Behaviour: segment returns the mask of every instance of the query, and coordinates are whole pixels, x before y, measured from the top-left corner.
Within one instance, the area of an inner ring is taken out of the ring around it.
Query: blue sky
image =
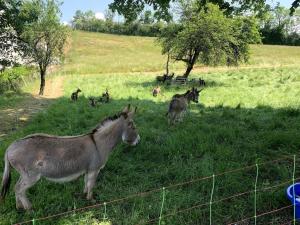
[[[64,2],[62,6],[61,5],[62,17],[61,21],[65,21],[67,22],[71,21],[72,18],[75,13],[75,11],[80,9],[80,10],[84,11],[91,10],[95,12],[99,12],[104,13],[105,11],[108,7],[109,3],[113,2],[113,0],[64,0]],[[280,4],[287,7],[290,7],[293,0],[279,0]],[[267,2],[275,4],[275,3],[279,1],[274,1],[268,0]]]

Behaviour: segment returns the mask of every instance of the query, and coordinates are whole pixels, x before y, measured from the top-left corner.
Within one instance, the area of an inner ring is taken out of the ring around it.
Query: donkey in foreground
[[[169,105],[169,109],[167,113],[169,121],[169,124],[173,124],[177,121],[182,119],[187,110],[187,108],[190,102],[192,101],[196,103],[198,103],[199,93],[204,89],[202,89],[198,91],[197,88],[192,88],[192,90],[188,90],[186,93],[182,94],[175,94],[172,99]]]
[[[87,195],[87,199],[92,199],[92,190],[95,184],[100,169],[104,167],[113,148],[121,141],[133,146],[137,145],[140,139],[134,124],[133,119],[136,109],[130,112],[130,105],[119,114],[104,120],[90,133],[78,136],[54,136],[43,134],[34,134],[18,140],[11,144],[6,151],[5,156],[5,167],[2,182],[2,186],[0,199],[3,200],[9,188],[11,179],[10,172],[10,166],[16,169],[21,176],[15,186],[16,207],[27,210],[31,209],[31,204],[26,195],[26,190],[33,186],[40,178],[44,177],[52,181],[61,182],[67,182],[75,179],[84,174],[85,176],[85,184],[84,191]]]

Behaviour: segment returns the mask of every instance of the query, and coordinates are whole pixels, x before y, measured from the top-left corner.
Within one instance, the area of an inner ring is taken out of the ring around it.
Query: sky
[[[86,11],[91,10],[95,12],[97,17],[101,19],[104,15],[105,10],[109,7],[107,6],[114,0],[66,0],[62,1],[64,2],[62,6],[61,5],[62,16],[61,21],[64,22],[70,22],[76,11],[77,10]],[[267,0],[268,3],[272,5],[279,1],[281,5],[282,5],[289,8],[294,0],[274,0]]]

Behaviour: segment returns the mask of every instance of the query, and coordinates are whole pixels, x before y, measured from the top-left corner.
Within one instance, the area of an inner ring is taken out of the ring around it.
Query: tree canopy
[[[169,9],[171,4],[178,0],[115,0],[110,4],[110,8],[114,11],[118,12],[120,14],[124,15],[127,21],[131,21],[136,19],[140,13],[144,10],[145,6],[148,5],[152,6],[155,12],[156,17],[160,19],[165,19],[163,20],[169,21],[171,17],[170,16]],[[218,5],[222,9],[223,9],[229,14],[233,12],[240,12],[252,10],[256,10],[258,11],[263,8],[267,0],[234,0],[230,1],[222,0],[199,0],[198,4],[203,6],[208,3],[212,3]],[[295,9],[299,7],[300,3],[300,0],[294,0],[291,7],[291,13],[294,13]]]
[[[220,65],[224,64],[229,65],[237,65],[239,61],[248,61],[249,49],[248,44],[260,41],[259,33],[255,21],[251,18],[238,18],[240,17],[230,18],[226,17],[217,5],[209,3],[207,6],[199,11],[194,10],[190,11],[190,15],[188,19],[184,19],[181,25],[174,24],[167,27],[162,33],[159,40],[163,48],[163,53],[167,53],[170,54],[172,59],[185,62],[187,66],[184,76],[187,77],[190,73],[195,63],[199,62],[206,65]]]
[[[59,6],[57,2],[53,0],[35,0],[26,2],[22,6],[21,11],[21,15],[34,12],[38,19],[26,24],[23,31],[21,35],[22,40],[25,42],[28,48],[28,54],[39,67],[41,77],[41,81],[40,90],[39,94],[43,96],[45,84],[45,77],[48,66],[55,61],[60,60],[63,55],[63,49],[67,38],[68,30],[65,26],[61,25],[59,14],[60,16]]]

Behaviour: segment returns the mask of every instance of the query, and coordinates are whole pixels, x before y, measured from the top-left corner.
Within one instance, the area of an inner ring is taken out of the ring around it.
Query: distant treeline
[[[94,12],[90,11],[84,12],[78,10],[73,18],[72,23],[72,27],[75,29],[87,31],[107,33],[114,34],[124,35],[143,36],[157,37],[159,34],[162,27],[166,26],[164,22],[155,21],[151,11],[147,11],[138,18],[140,19],[130,23],[120,22],[114,22],[114,13],[107,11],[104,18],[97,18]]]
[[[114,21],[114,14],[109,11],[106,11],[105,18],[101,19],[97,18],[94,12],[90,11],[84,12],[78,10],[72,20],[72,26],[74,29],[88,31],[123,35],[144,36],[155,37],[159,36],[161,29],[167,25],[166,23],[157,21],[152,14],[151,11],[146,11],[141,15],[139,19],[131,23],[119,22]],[[263,44],[289,45],[300,46],[300,14],[299,9],[292,18],[289,14],[289,10],[277,4],[275,7],[271,8],[270,6],[266,8],[262,15],[257,17],[257,21],[262,39]]]
[[[290,10],[284,7],[278,3],[273,9],[271,6],[267,5],[262,14],[258,16],[259,26],[260,24],[260,30],[262,38],[262,42],[265,44],[290,45],[300,46],[300,11],[296,9],[294,16],[290,16]]]
[[[134,22],[129,24],[113,22],[106,21],[100,20],[90,20],[92,21],[87,21],[83,24],[79,24],[73,23],[73,29],[88,31],[105,33],[123,35],[142,36],[157,37],[160,33],[161,28],[165,25],[161,23],[147,24],[142,24],[138,22]]]

